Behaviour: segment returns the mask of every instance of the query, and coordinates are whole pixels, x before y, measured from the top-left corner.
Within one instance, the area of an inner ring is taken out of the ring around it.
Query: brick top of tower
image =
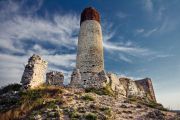
[[[88,7],[86,8],[85,8],[81,14],[81,16],[80,25],[83,21],[88,20],[95,20],[99,22],[100,24],[100,16],[97,10],[92,7]]]

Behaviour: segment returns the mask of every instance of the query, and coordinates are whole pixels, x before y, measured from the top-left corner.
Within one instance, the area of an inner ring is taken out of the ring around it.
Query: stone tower
[[[91,7],[87,7],[89,8],[85,8],[81,14],[80,29],[80,31],[78,39],[77,58],[76,59],[76,68],[73,72],[71,77],[71,81],[70,85],[72,86],[81,87],[86,87],[84,88],[93,87],[100,88],[105,86],[108,81],[108,78],[104,70],[104,66],[103,49],[102,36],[102,32],[100,22],[100,16],[98,12],[93,8]]]
[[[33,88],[38,86],[44,83],[45,83],[44,76],[45,78],[45,74],[47,67],[47,62],[43,60],[40,56],[34,54],[33,56],[29,58],[28,63],[25,67],[25,69],[22,77],[21,82],[24,88]]]
[[[104,70],[104,64],[103,51],[102,36],[102,32],[100,22],[100,16],[98,12],[93,8],[91,7],[87,7],[89,8],[85,8],[81,14],[80,29],[80,31],[78,39],[78,48],[77,55],[76,68],[79,69],[80,73],[98,73]]]

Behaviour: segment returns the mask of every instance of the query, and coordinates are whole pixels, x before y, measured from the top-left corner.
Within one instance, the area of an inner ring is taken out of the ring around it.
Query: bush
[[[97,115],[92,113],[88,113],[90,114],[86,114],[85,117],[86,120],[97,120]]]
[[[11,91],[19,91],[21,87],[21,85],[16,83],[12,84],[10,84],[6,86],[1,88],[0,91],[0,95]]]
[[[86,96],[82,96],[82,99],[88,101],[94,101],[94,98],[93,97],[89,95],[84,95]]]

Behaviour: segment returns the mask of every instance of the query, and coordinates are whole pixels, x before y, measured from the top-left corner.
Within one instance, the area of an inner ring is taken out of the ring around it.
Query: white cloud
[[[105,41],[103,44],[105,49],[109,51],[110,52],[116,51],[132,55],[133,56],[141,56],[150,54],[150,51],[148,49],[140,48],[133,46],[128,46],[120,45],[116,45],[116,44],[111,42]]]
[[[44,55],[43,57],[51,64],[53,64],[59,66],[63,66],[68,68],[69,67],[75,67],[75,65],[76,55],[74,54],[62,54],[60,55]]]
[[[119,59],[120,59],[128,63],[132,63],[132,60],[125,56],[121,54],[119,55]]]
[[[79,21],[77,16],[72,14],[67,14],[65,15],[55,15],[53,18],[54,22],[50,21],[40,18],[34,17],[36,18],[28,17],[28,18],[21,16],[17,16],[12,19],[5,21],[3,21],[5,22],[0,24],[1,29],[0,30],[0,47],[11,51],[24,52],[19,46],[21,46],[23,41],[34,40],[41,42],[41,41],[46,42],[48,42],[54,45],[58,45],[59,47],[63,46],[71,48],[75,47],[76,43],[77,36],[71,36],[78,31],[79,27]]]

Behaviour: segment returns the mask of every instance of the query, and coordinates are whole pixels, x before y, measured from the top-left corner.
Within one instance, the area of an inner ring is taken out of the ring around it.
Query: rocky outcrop
[[[25,67],[25,69],[22,77],[21,82],[24,88],[33,88],[38,86],[44,83],[45,83],[44,76],[45,78],[45,74],[47,67],[47,62],[42,59],[39,55],[35,55],[35,53],[33,56],[29,58],[28,63]]]
[[[49,71],[46,75],[46,83],[50,85],[56,85],[63,86],[64,78],[64,74],[62,72],[52,71],[50,73]]]

